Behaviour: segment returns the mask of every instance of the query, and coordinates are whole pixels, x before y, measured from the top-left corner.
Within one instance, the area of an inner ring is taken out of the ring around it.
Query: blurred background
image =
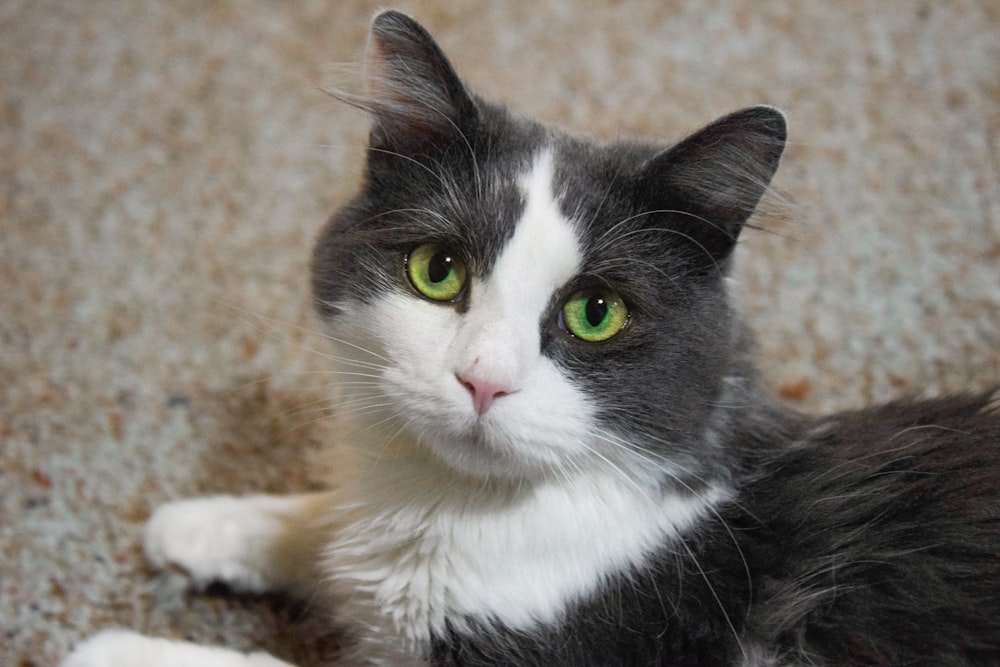
[[[79,639],[111,625],[247,649],[260,647],[308,667],[337,644],[309,603],[189,594],[180,575],[148,572],[138,547],[144,518],[166,499],[194,494],[299,491],[321,483],[327,434],[324,344],[310,307],[306,276],[311,243],[327,216],[355,190],[362,165],[367,119],[321,92],[333,72],[361,59],[368,20],[382,1],[114,1],[2,0],[0,12],[0,665],[53,666]],[[746,312],[759,333],[761,362],[771,389],[790,405],[812,412],[847,408],[910,393],[927,395],[1000,383],[1000,6],[988,0],[885,2],[878,0],[583,2],[531,0],[502,2],[399,2],[431,30],[472,88],[522,113],[606,138],[635,134],[671,141],[724,113],[755,102],[780,106],[790,118],[790,143],[776,182],[796,203],[794,220],[743,235],[737,277]]]

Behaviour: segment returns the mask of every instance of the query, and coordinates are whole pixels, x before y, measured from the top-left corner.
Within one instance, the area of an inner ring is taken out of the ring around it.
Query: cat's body
[[[757,385],[749,333],[731,302],[726,277],[735,240],[777,167],[786,131],[780,113],[761,106],[725,117],[668,150],[638,143],[595,144],[522,120],[468,93],[426,32],[404,16],[390,12],[375,19],[369,62],[370,97],[362,102],[375,117],[366,181],[361,193],[332,220],[317,245],[312,274],[319,309],[341,340],[346,392],[355,392],[357,428],[337,451],[337,472],[329,493],[292,497],[209,498],[168,504],[147,526],[146,551],[154,565],[179,564],[201,585],[220,579],[239,591],[287,589],[323,594],[352,639],[345,661],[391,665],[535,665],[994,664],[1000,660],[1000,410],[989,395],[902,403],[816,420],[775,407]],[[110,632],[86,643],[66,665],[267,665],[272,659]]]

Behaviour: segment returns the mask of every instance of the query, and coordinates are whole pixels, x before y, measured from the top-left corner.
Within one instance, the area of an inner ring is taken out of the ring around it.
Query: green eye
[[[620,332],[629,321],[629,311],[619,296],[609,289],[597,289],[575,292],[563,306],[559,320],[560,326],[574,336],[589,342],[598,342],[608,340]]]
[[[406,269],[408,277],[415,289],[427,298],[437,301],[453,301],[462,294],[467,280],[467,272],[464,262],[454,253],[442,246],[432,243],[417,246],[406,258]]]

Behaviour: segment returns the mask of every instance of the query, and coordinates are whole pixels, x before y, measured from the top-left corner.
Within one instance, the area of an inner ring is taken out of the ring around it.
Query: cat
[[[343,663],[378,665],[1000,665],[1000,401],[996,392],[896,403],[823,417],[799,415],[768,397],[754,367],[752,338],[729,293],[734,245],[777,170],[787,136],[784,115],[762,105],[724,116],[671,147],[635,141],[594,142],[523,119],[469,92],[431,36],[411,18],[390,10],[373,19],[366,61],[367,95],[349,100],[373,116],[364,185],[320,234],[311,267],[315,302],[340,342],[339,368],[357,397],[356,428],[336,450],[336,474],[329,492],[295,496],[210,497],[169,503],[155,512],[145,528],[145,552],[155,567],[181,566],[199,588],[220,580],[238,592],[289,591],[322,596],[346,634]],[[64,663],[65,667],[287,665],[276,658],[108,630],[83,643]]]

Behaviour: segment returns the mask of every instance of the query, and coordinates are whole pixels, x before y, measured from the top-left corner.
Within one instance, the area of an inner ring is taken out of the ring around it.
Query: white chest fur
[[[493,618],[514,629],[529,630],[537,624],[557,621],[570,602],[596,589],[603,575],[620,571],[642,560],[651,549],[683,531],[724,497],[716,488],[697,497],[645,491],[616,474],[592,472],[529,487],[497,486],[466,479],[458,480],[425,455],[412,451],[382,467],[377,487],[361,474],[341,487],[352,501],[344,506],[339,532],[325,553],[325,571],[339,595],[343,622],[355,626],[369,660],[379,645],[386,656],[424,652],[431,633],[444,631],[446,617],[460,628],[463,617]]]

